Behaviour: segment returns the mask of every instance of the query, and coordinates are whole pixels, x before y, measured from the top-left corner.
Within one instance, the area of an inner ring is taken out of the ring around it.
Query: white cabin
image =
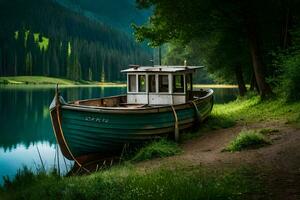
[[[120,71],[126,73],[127,73],[127,104],[136,104],[159,105],[167,105],[184,104],[190,99],[190,95],[193,89],[192,76],[196,69],[202,68],[203,67],[189,66],[140,66],[136,65],[131,68]]]

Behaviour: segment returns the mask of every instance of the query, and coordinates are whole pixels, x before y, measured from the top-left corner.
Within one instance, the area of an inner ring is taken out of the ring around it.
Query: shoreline
[[[110,197],[117,199],[125,195],[130,199],[137,194],[132,188],[137,188],[141,197],[146,197],[158,185],[162,188],[159,199],[166,199],[174,193],[174,188],[183,188],[187,185],[191,187],[196,186],[191,190],[178,190],[175,196],[184,200],[188,192],[190,197],[199,195],[204,197],[216,194],[222,194],[223,199],[236,199],[247,198],[252,199],[253,194],[262,198],[281,199],[285,196],[292,197],[299,192],[299,180],[297,179],[299,163],[297,159],[300,155],[295,150],[299,149],[300,117],[299,112],[300,102],[287,103],[280,99],[275,99],[267,101],[262,101],[259,96],[253,96],[221,105],[215,105],[210,117],[199,130],[181,136],[183,140],[177,145],[183,151],[175,155],[160,157],[154,157],[137,162],[132,161],[129,159],[124,163],[97,171],[85,176],[58,177],[58,175],[42,172],[36,174],[27,169],[20,171],[19,177],[7,180],[7,184],[0,186],[0,193],[6,200],[13,196],[18,199],[25,193],[30,197],[38,197],[43,198],[49,195],[48,188],[52,188],[53,197],[70,198],[79,195],[84,199],[98,198],[100,194],[104,194],[103,199]],[[223,151],[232,140],[244,130],[265,131],[264,135],[272,143],[268,145],[236,152],[227,152]],[[31,192],[31,188],[38,188],[36,193]],[[204,189],[198,185],[207,185]],[[273,178],[275,174],[279,179]],[[282,173],[283,169],[288,173]],[[161,145],[160,149],[166,147]],[[212,189],[207,191],[207,187]],[[99,194],[94,192],[99,190]],[[69,191],[67,193],[61,191]]]
[[[7,77],[0,77],[0,88],[50,88],[55,87],[57,83],[58,84],[60,88],[83,87],[126,87],[126,82],[110,82],[80,81],[79,82],[66,79],[49,77],[39,76],[20,76],[12,77],[14,76],[9,76]],[[229,84],[194,84],[193,88],[238,88],[238,86],[237,85]]]

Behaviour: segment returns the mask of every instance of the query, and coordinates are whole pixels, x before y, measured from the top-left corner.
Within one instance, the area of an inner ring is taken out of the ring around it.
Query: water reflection
[[[25,87],[0,86],[0,119],[1,123],[0,134],[0,177],[6,175],[13,176],[22,165],[25,165],[34,170],[36,169],[36,166],[40,164],[40,160],[38,156],[37,147],[40,149],[42,158],[45,162],[47,168],[53,167],[54,163],[55,147],[56,143],[51,124],[48,108],[54,96],[55,91],[53,87]],[[126,87],[73,87],[71,88],[62,88],[61,92],[66,101],[69,101],[81,99],[94,98],[117,95],[126,93]],[[215,93],[215,103],[223,103],[236,99],[237,89],[214,89]],[[0,178],[0,185],[2,181]]]
[[[222,104],[227,103],[236,99],[238,94],[238,89],[236,88],[213,88],[214,92],[214,98],[215,104]]]
[[[46,172],[47,171],[54,168],[57,168],[57,161],[56,150],[55,145],[51,144],[47,142],[36,142],[27,146],[20,144],[16,144],[14,149],[8,150],[4,150],[4,148],[0,148],[0,156],[1,154],[0,163],[0,176],[7,176],[11,178],[15,175],[18,170],[25,166],[29,167],[34,172],[38,170],[42,169],[42,163],[43,162]],[[65,172],[73,166],[73,162],[67,160],[63,158],[62,154],[59,151],[59,163],[62,163],[63,166],[60,166],[61,173],[67,173]],[[42,162],[39,158],[39,151],[42,159]],[[3,180],[1,178],[0,183],[1,184]]]

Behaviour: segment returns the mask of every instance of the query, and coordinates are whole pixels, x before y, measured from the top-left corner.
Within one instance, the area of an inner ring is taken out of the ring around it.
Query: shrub
[[[160,139],[162,140],[155,141],[151,143],[140,149],[136,154],[131,160],[133,161],[137,161],[148,160],[154,158],[159,158],[171,156],[179,154],[181,151],[181,150],[177,144],[173,142],[169,141],[165,139]]]
[[[285,96],[288,101],[295,101],[300,100],[300,72],[300,52],[298,52],[293,55],[288,57],[284,60],[282,64],[283,70],[281,89],[280,90]]]
[[[262,135],[262,134],[252,130],[248,130],[246,131],[241,131],[237,137],[229,144],[225,150],[232,152],[236,151],[240,151],[246,149],[257,148],[271,143]]]

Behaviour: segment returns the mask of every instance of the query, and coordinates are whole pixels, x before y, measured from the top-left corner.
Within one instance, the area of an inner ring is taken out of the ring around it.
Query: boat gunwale
[[[76,105],[71,103],[61,104],[61,108],[66,109],[89,112],[104,113],[117,113],[122,114],[122,113],[126,114],[133,113],[151,113],[164,112],[168,112],[172,110],[172,106],[177,110],[180,109],[185,109],[189,107],[192,107],[192,102],[198,103],[202,100],[206,100],[213,96],[213,92],[214,93],[212,89],[208,89],[208,94],[202,97],[198,97],[195,99],[186,103],[173,105],[162,105],[153,106],[136,108],[116,107],[102,107],[94,106],[80,105]],[[118,96],[113,96],[109,97],[92,99],[86,100],[81,101],[81,102],[93,100],[98,100],[107,99],[126,96],[127,95],[116,95]]]

